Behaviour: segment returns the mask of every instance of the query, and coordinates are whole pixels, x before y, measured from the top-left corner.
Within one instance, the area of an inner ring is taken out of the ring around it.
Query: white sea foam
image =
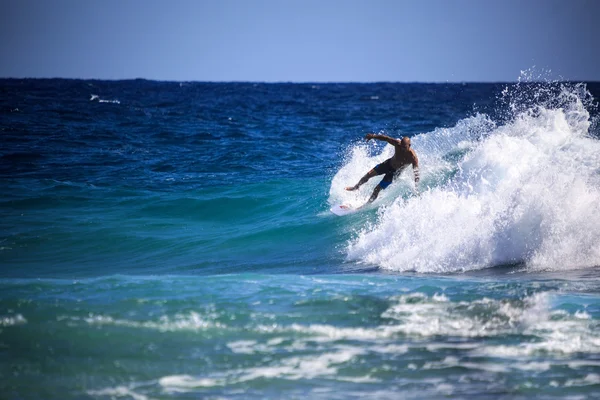
[[[265,366],[237,369],[222,373],[215,374],[210,377],[194,377],[187,375],[178,375],[166,376],[159,379],[159,384],[168,392],[184,392],[194,388],[213,386],[222,386],[266,378],[275,378],[293,380],[334,377],[340,380],[359,382],[375,382],[372,378],[365,376],[359,377],[338,375],[338,370],[340,366],[350,361],[355,357],[365,352],[361,349],[348,346],[341,346],[334,352],[329,352],[313,355],[291,356]]]
[[[530,270],[559,270],[600,266],[600,141],[589,135],[589,114],[584,104],[587,100],[580,86],[551,93],[544,92],[546,103],[512,106],[515,116],[498,126],[482,114],[462,120],[453,128],[441,129],[414,137],[412,143],[420,158],[423,189],[430,187],[418,197],[409,196],[412,186],[412,172],[407,172],[376,201],[381,206],[377,223],[362,228],[348,245],[347,253],[350,260],[372,264],[395,271],[454,272],[506,264],[525,263]],[[375,164],[391,156],[393,149],[387,145],[381,153],[371,156],[368,146],[360,144],[351,150],[345,164],[332,180],[329,202],[362,203],[380,179],[375,177],[356,192],[346,192],[343,188],[354,183]]]
[[[119,386],[112,388],[107,388],[99,390],[90,390],[86,393],[91,396],[110,396],[111,398],[115,398],[122,397],[131,398],[135,400],[150,400],[147,396],[137,393],[131,389],[127,387],[123,386]]]
[[[527,363],[521,363],[511,364],[512,367],[519,370],[526,371],[542,372],[547,371],[551,368],[552,364],[549,362],[529,362]]]
[[[312,349],[319,349],[334,358],[366,353],[371,354],[405,354],[413,347],[425,347],[430,353],[450,349],[464,351],[474,357],[520,358],[544,354],[560,355],[582,353],[600,354],[600,338],[598,321],[580,312],[572,314],[565,311],[551,309],[551,294],[539,293],[520,299],[499,299],[483,298],[455,303],[442,294],[426,295],[422,293],[409,293],[396,296],[391,299],[391,305],[380,316],[387,321],[383,324],[361,327],[342,327],[325,324],[298,324],[249,325],[243,328],[255,332],[278,335],[267,340],[237,340],[227,343],[227,347],[235,354],[258,354],[269,355],[279,353],[294,354]],[[138,321],[128,320],[99,315],[91,315],[84,318],[70,316],[69,320],[84,321],[93,325],[106,325],[163,331],[197,331],[228,328],[209,318],[192,312],[170,316],[163,316],[156,320]],[[537,339],[514,343],[494,345],[464,342],[465,338],[492,337],[501,337],[507,335],[526,335]],[[395,342],[400,337],[411,337],[417,339],[437,337],[453,337],[461,340],[455,343],[401,344]],[[298,376],[303,375],[284,362],[275,366],[276,370],[287,376]],[[300,360],[295,365],[307,365],[316,360],[312,359]],[[356,348],[341,343],[350,341],[361,342]],[[10,324],[23,323],[24,318],[10,319]],[[239,375],[237,379],[251,374],[247,372]],[[263,373],[268,373],[273,366],[269,366]],[[323,365],[332,364],[321,359]]]
[[[95,94],[91,94],[90,101],[97,101],[100,103],[121,104],[120,103],[120,101],[115,99],[114,100],[110,100],[102,99],[97,95]]]
[[[262,339],[230,341],[227,346],[233,353],[241,355],[252,354],[263,356],[261,363],[232,365],[227,371],[213,372],[203,376],[170,375],[160,378],[158,382],[166,393],[193,392],[200,388],[229,386],[261,379],[299,380],[316,378],[366,383],[378,381],[377,373],[372,371],[357,375],[344,373],[347,367],[361,363],[364,357],[402,357],[408,353],[425,349],[430,353],[441,355],[423,362],[413,362],[406,367],[412,370],[438,370],[458,367],[477,372],[501,374],[523,371],[542,373],[558,366],[566,366],[572,369],[596,367],[597,360],[570,360],[564,355],[600,353],[600,339],[597,321],[560,310],[552,310],[552,294],[540,293],[517,299],[482,298],[455,302],[443,294],[407,293],[390,298],[391,304],[381,315],[385,322],[374,326],[356,327],[341,327],[324,324],[299,324],[247,325],[246,330],[277,335]],[[508,335],[523,335],[529,339],[497,345],[470,339],[480,337],[504,338]],[[568,382],[571,386],[593,385],[596,377],[591,375],[585,378]],[[488,357],[514,359],[511,363],[489,362]],[[456,339],[451,341],[430,342],[435,337]],[[441,386],[440,392],[452,392],[452,387]],[[530,356],[544,356],[542,361],[531,361]],[[386,370],[384,363],[380,368]]]
[[[20,314],[15,314],[17,315],[6,316],[0,317],[0,327],[4,327],[11,326],[26,324],[27,320]]]
[[[538,337],[538,341],[526,342],[509,345],[486,346],[473,350],[472,354],[476,356],[511,358],[529,357],[533,355],[550,354],[562,355],[580,353],[596,354],[600,353],[600,337],[597,333],[598,325],[590,321],[567,318],[569,319],[560,320],[560,313],[554,312],[548,314],[548,318],[523,328],[521,333]]]
[[[286,350],[292,351],[301,350],[297,345],[295,346],[281,346],[282,338],[278,338],[276,339],[269,340],[265,343],[259,343],[253,340],[243,340],[231,342],[226,345],[233,352],[239,354],[247,354],[264,353],[268,354],[274,351],[278,348],[282,348]]]
[[[91,314],[83,319],[87,323],[93,325],[105,325],[122,326],[134,328],[152,329],[162,331],[169,331],[204,330],[214,328],[223,328],[223,325],[208,318],[204,317],[198,313],[193,311],[186,314],[177,314],[173,317],[165,316],[161,316],[158,320],[152,321],[139,321],[123,319],[118,319],[108,316]],[[71,317],[72,320],[79,320],[79,317]]]
[[[587,375],[584,378],[580,379],[575,379],[569,380],[565,383],[565,387],[581,386],[596,385],[600,385],[600,375],[592,373]]]
[[[586,360],[573,360],[567,362],[568,367],[572,369],[577,369],[587,367],[600,367],[600,361]]]
[[[447,357],[441,361],[437,362],[428,362],[424,364],[422,369],[427,370],[444,369],[448,368],[459,367],[476,370],[480,370],[488,372],[499,373],[504,373],[509,371],[511,369],[508,367],[503,365],[484,362],[480,363],[468,362],[461,361],[455,357]]]
[[[441,348],[448,346],[468,351],[472,356],[511,358],[527,357],[538,354],[551,354],[560,355],[580,353],[600,353],[600,338],[597,321],[550,308],[550,295],[546,293],[538,293],[518,301],[495,300],[487,298],[459,303],[441,302],[421,294],[412,294],[397,296],[396,303],[383,313],[382,317],[398,320],[395,325],[379,327],[371,331],[371,338],[385,338],[400,334],[424,337],[438,336],[477,337],[504,336],[508,334],[519,334],[531,336],[538,339],[507,345],[484,345],[469,343],[445,344]],[[426,346],[431,352],[440,349],[440,345],[430,344]],[[531,365],[532,368],[543,367]],[[363,336],[368,336],[364,331]]]
[[[460,341],[456,343],[430,343],[424,346],[428,351],[435,352],[446,349],[463,350],[475,357],[519,358],[542,354],[566,355],[580,352],[591,353],[600,353],[600,336],[598,332],[598,322],[590,318],[583,318],[579,315],[551,309],[551,294],[539,293],[520,299],[509,300],[485,298],[459,302],[452,302],[445,296],[437,294],[430,296],[420,293],[411,293],[393,297],[391,306],[380,315],[389,321],[384,324],[368,327],[340,327],[324,324],[259,325],[253,328],[259,331],[283,335],[299,332],[289,344],[279,339],[271,342],[239,341],[229,343],[228,347],[234,352],[244,354],[260,353],[269,354],[278,351],[294,352],[306,348],[309,342],[331,349],[332,343],[343,341],[361,341],[361,351],[373,353],[404,354],[413,346],[409,344],[398,345],[394,341],[399,337],[407,336],[417,338],[444,337],[467,338],[490,337],[502,337],[506,335],[527,335],[537,339],[511,344],[494,345]],[[415,347],[424,347],[417,343]]]
[[[252,354],[260,350],[256,348],[258,345],[256,341],[250,340],[240,340],[242,341],[237,341],[226,344],[234,353],[243,354]]]
[[[400,333],[413,336],[445,336],[468,337],[494,336],[514,332],[514,326],[527,315],[527,310],[519,307],[488,299],[476,300],[469,303],[459,304],[443,301],[439,301],[419,293],[415,294],[397,296],[397,302],[382,314],[382,317],[397,320],[398,324],[386,328],[396,334]],[[480,313],[490,314],[489,318],[479,318]]]
[[[272,366],[251,368],[244,371],[237,380],[241,382],[264,377],[268,378],[279,377],[293,380],[302,379],[310,379],[318,377],[333,376],[337,376],[338,366],[348,362],[356,356],[364,352],[356,347],[348,347],[342,348],[338,348],[338,351],[334,352],[305,356],[296,356],[287,358],[278,364]]]
[[[224,380],[205,378],[198,378],[188,375],[171,375],[169,376],[161,377],[159,380],[159,384],[169,392],[185,392],[190,389],[202,387],[206,387],[221,386],[225,384]]]

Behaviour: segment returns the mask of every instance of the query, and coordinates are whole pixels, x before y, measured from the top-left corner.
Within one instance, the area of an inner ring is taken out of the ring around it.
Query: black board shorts
[[[386,174],[378,185],[383,189],[387,188],[391,184],[393,180],[394,176],[398,170],[391,166],[391,159],[389,159],[375,166],[374,169],[378,175]]]

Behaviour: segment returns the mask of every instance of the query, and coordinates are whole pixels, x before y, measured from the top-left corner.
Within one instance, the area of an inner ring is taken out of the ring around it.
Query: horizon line
[[[579,80],[567,79],[545,80],[544,79],[521,81],[517,80],[511,81],[500,80],[478,81],[471,81],[467,80],[461,81],[397,81],[383,80],[365,81],[304,81],[282,80],[273,81],[249,80],[185,80],[155,79],[138,77],[134,78],[84,78],[62,77],[0,77],[0,80],[61,80],[84,81],[106,81],[110,82],[129,81],[145,81],[169,83],[199,83],[222,84],[314,84],[312,85],[327,84],[504,84],[527,83],[600,83],[600,80]]]

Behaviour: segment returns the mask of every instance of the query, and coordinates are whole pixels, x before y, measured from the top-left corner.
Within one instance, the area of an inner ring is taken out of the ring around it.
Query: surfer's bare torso
[[[394,143],[395,152],[394,156],[389,159],[390,166],[394,169],[398,170],[411,164],[415,167],[418,167],[418,159],[414,150],[402,146],[401,140],[397,140],[397,143]]]

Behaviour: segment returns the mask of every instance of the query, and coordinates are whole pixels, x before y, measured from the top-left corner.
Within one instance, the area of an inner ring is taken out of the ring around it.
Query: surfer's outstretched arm
[[[411,150],[412,158],[413,158],[412,163],[415,185],[415,192],[418,193],[419,191],[418,187],[420,180],[419,162],[417,156],[415,152]]]
[[[413,171],[414,175],[415,185],[418,185],[420,180],[419,166],[419,162],[417,157],[414,151],[411,151],[413,159],[412,161]]]
[[[388,136],[379,134],[370,133],[365,136],[365,138],[368,142],[370,139],[374,139],[387,142],[388,143],[395,146],[400,145],[400,141],[394,138],[392,138]]]

